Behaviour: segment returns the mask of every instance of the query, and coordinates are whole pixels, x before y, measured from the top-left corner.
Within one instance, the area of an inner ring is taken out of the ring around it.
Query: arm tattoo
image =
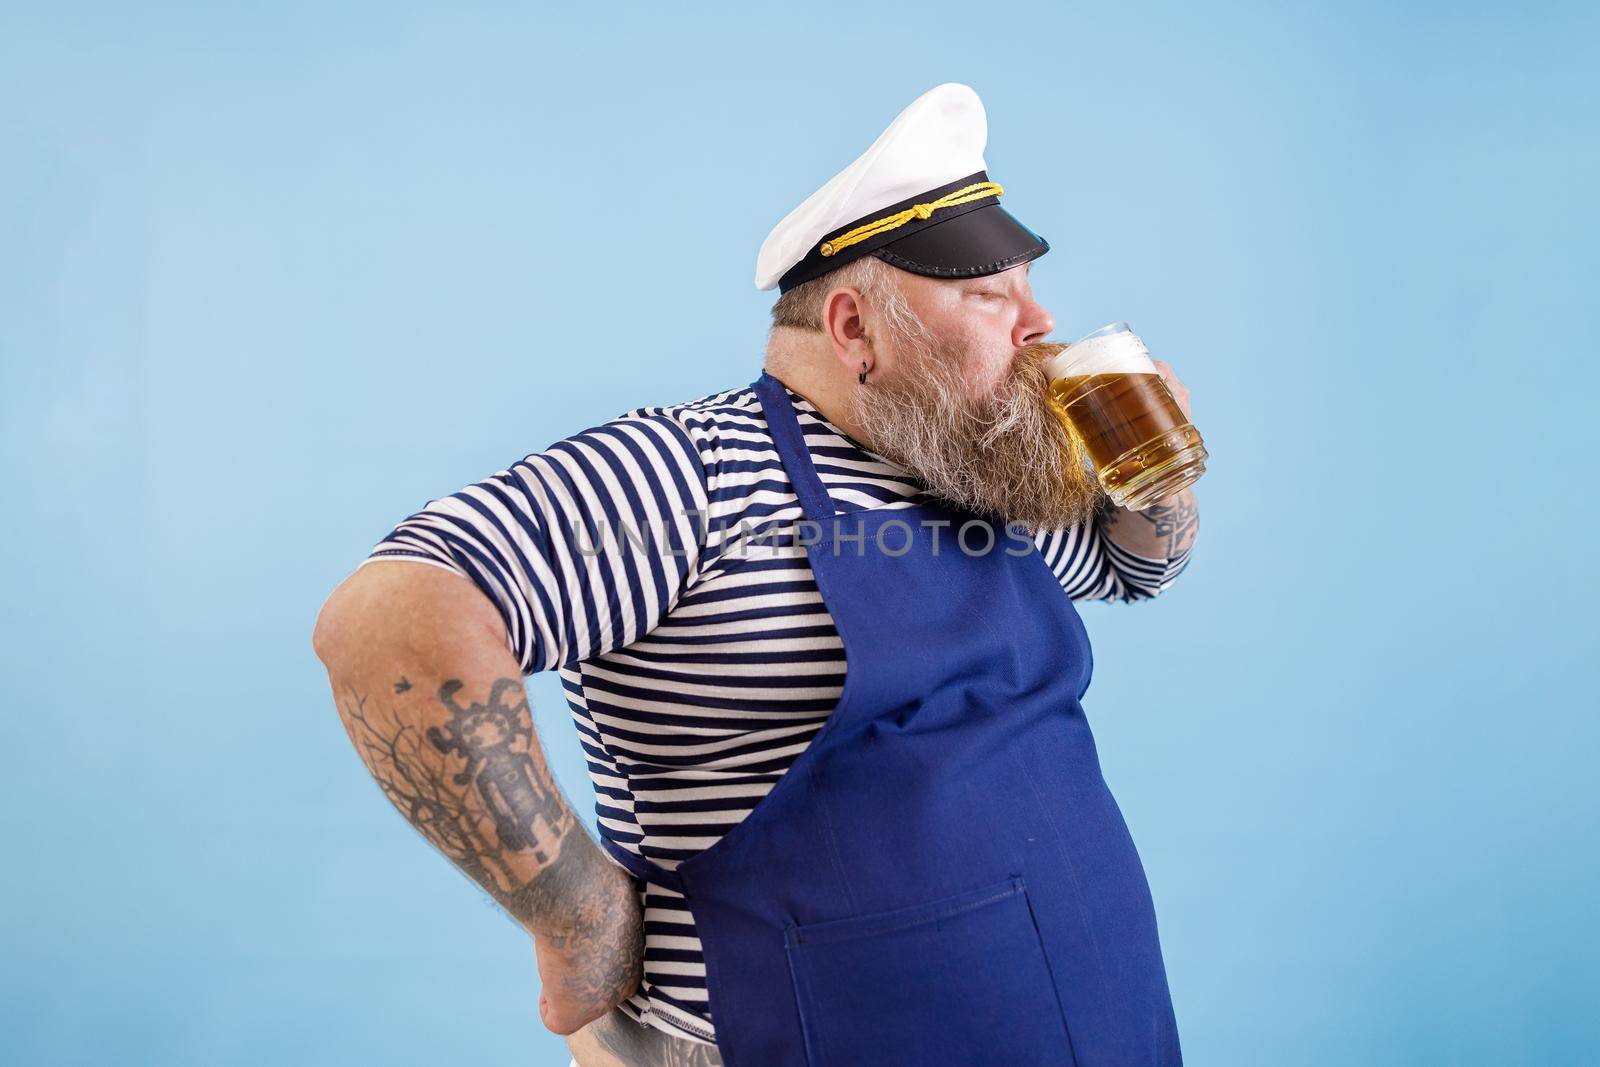
[[[1150,523],[1157,537],[1161,539],[1168,558],[1178,555],[1192,544],[1197,523],[1197,506],[1191,494],[1183,493],[1171,504],[1157,504],[1135,514]]]
[[[522,685],[512,678],[496,679],[487,704],[472,703],[464,707],[454,699],[464,684],[456,678],[443,683],[437,698],[453,714],[443,730],[433,725],[426,730],[427,739],[441,754],[458,756],[465,767],[451,778],[456,785],[474,785],[477,795],[487,806],[499,844],[513,851],[533,851],[535,861],[543,866],[550,861],[543,844],[557,850],[568,819],[547,775],[543,781],[529,753],[533,745],[533,732]]]
[[[717,1047],[682,1038],[634,1021],[616,1007],[589,1025],[589,1030],[602,1048],[630,1067],[721,1067],[722,1061]]]
[[[349,736],[386,797],[421,834],[537,938],[576,961],[563,995],[603,1011],[635,986],[642,967],[642,932],[638,901],[628,876],[604,857],[561,798],[535,737],[522,680],[508,677],[495,680],[482,703],[463,697],[464,682],[452,678],[440,685],[426,718],[435,724],[419,728],[414,712],[408,716],[352,690],[340,710]],[[398,697],[414,687],[403,678],[393,686]]]
[[[1185,490],[1166,504],[1157,504],[1136,512],[1116,507],[1106,495],[1099,499],[1097,521],[1108,531],[1119,523],[1126,524],[1137,518],[1147,524],[1140,540],[1152,535],[1166,558],[1170,559],[1189,549],[1194,542],[1198,523],[1198,508],[1191,491]],[[1127,533],[1134,534],[1130,527]]]

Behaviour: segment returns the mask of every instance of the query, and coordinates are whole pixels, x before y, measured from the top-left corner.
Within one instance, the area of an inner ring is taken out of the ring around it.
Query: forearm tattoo
[[[402,716],[396,707],[346,686],[340,710],[348,734],[382,791],[413,827],[480,886],[545,947],[561,952],[574,962],[564,996],[602,1011],[636,986],[642,965],[642,926],[638,900],[628,875],[607,860],[569,809],[554,782],[536,738],[522,680],[508,677],[494,680],[485,701],[471,700],[461,679],[445,680],[420,718],[413,703]],[[393,682],[395,699],[423,699],[406,678]]]
[[[1198,507],[1191,490],[1185,490],[1166,503],[1153,505],[1142,511],[1127,511],[1111,504],[1108,496],[1100,500],[1100,520],[1108,533],[1117,526],[1140,521],[1146,525],[1141,528],[1140,540],[1152,537],[1160,547],[1165,557],[1170,559],[1189,549],[1195,540],[1198,522]]]
[[[588,1029],[602,1048],[630,1067],[721,1067],[722,1060],[716,1047],[668,1034],[663,1031],[633,1021],[619,1009],[614,1010],[591,1023]]]

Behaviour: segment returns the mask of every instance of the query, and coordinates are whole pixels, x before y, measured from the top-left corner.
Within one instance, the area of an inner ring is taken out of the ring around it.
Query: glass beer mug
[[[1147,349],[1126,323],[1111,323],[1062,348],[1046,365],[1051,399],[1068,430],[1092,464],[1102,486],[1117,506],[1137,511],[1192,484],[1204,473],[1207,453],[1198,430],[1184,416],[1149,357]]]

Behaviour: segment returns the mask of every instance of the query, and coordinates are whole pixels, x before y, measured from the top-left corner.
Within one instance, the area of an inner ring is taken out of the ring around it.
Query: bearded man
[[[981,160],[987,125],[975,92],[949,82],[921,96],[854,162],[775,227],[758,257],[757,287],[780,287],[763,372],[754,384],[663,407],[638,408],[554,444],[400,522],[325,603],[314,636],[348,734],[387,797],[438,848],[534,937],[544,1026],[564,1036],[581,1067],[651,1064],[1173,1064],[1181,1060],[1148,886],[1129,833],[1103,779],[1083,708],[1092,659],[1074,601],[1151,599],[1185,568],[1197,524],[1189,490],[1136,514],[1110,507],[1046,395],[1051,315],[1033,299],[1029,273],[1049,245],[1003,210]],[[558,669],[597,794],[597,845],[554,784],[529,717],[521,676]],[[1159,367],[1186,413],[1188,394],[1163,363]]]

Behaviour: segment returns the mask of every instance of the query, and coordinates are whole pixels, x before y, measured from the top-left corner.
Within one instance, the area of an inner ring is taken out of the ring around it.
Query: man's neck
[[[856,376],[836,357],[822,334],[789,327],[776,327],[766,353],[764,369],[813,405],[826,419],[867,448],[876,451],[878,446],[867,437],[852,415],[852,392],[859,384]]]

